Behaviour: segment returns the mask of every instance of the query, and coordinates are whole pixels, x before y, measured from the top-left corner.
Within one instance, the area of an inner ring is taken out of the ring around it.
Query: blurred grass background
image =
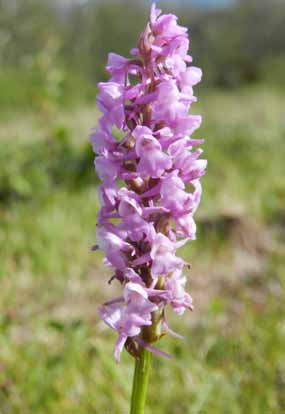
[[[114,363],[112,352],[115,336],[98,318],[97,305],[113,295],[116,288],[106,283],[110,275],[102,265],[102,254],[89,252],[95,238],[95,227],[98,204],[96,189],[98,182],[93,170],[93,156],[88,140],[89,129],[96,124],[96,82],[107,78],[103,69],[108,51],[126,53],[133,46],[147,16],[146,2],[133,1],[79,2],[1,0],[0,7],[0,293],[0,414],[117,414],[128,413],[133,365],[131,357],[124,353],[120,367]],[[199,2],[159,2],[165,9],[174,11],[191,30],[195,63],[203,67],[205,82],[195,90],[200,100],[192,110],[203,115],[204,122],[196,137],[206,137],[205,154],[209,161],[208,174],[203,178],[204,194],[197,218],[198,228],[197,241],[191,243],[181,252],[193,264],[189,275],[189,289],[194,297],[195,311],[179,319],[169,314],[172,326],[186,337],[183,341],[165,337],[159,347],[173,355],[171,362],[154,357],[147,414],[241,414],[281,414],[285,412],[285,324],[284,320],[285,208],[285,122],[284,73],[285,67],[284,32],[285,4],[277,1],[240,1],[225,8],[217,0],[212,7],[202,7]]]

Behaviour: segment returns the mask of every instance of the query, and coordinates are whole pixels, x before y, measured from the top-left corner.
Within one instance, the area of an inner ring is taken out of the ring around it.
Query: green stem
[[[131,409],[130,414],[144,414],[144,410],[146,399],[148,380],[150,369],[151,353],[147,350],[143,348],[140,348],[139,358],[136,360],[134,373],[133,384],[132,396],[131,401]]]

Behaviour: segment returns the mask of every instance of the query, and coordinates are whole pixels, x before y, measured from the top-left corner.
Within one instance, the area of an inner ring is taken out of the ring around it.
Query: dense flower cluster
[[[191,134],[200,126],[201,116],[189,114],[191,104],[196,101],[192,88],[201,80],[202,73],[198,67],[186,65],[193,60],[188,53],[189,43],[187,29],[177,24],[177,17],[171,14],[164,15],[153,5],[151,9],[150,20],[140,37],[137,48],[131,50],[131,60],[110,52],[106,69],[112,75],[108,82],[99,83],[98,106],[102,114],[98,127],[91,133],[91,140],[96,157],[95,166],[102,183],[99,189],[101,208],[98,216],[97,233],[98,248],[105,252],[105,263],[114,269],[113,279],[117,279],[123,287],[123,295],[103,305],[100,309],[100,315],[107,324],[118,332],[118,339],[115,348],[115,356],[117,361],[124,346],[131,352],[135,352],[136,344],[154,349],[150,344],[166,332],[172,333],[165,321],[164,308],[168,304],[179,314],[192,307],[191,297],[184,289],[186,280],[183,274],[184,261],[176,255],[176,250],[188,241],[194,239],[196,228],[193,215],[200,201],[201,189],[199,179],[205,172],[206,160],[199,159],[202,149],[192,149],[204,140],[191,139]]]

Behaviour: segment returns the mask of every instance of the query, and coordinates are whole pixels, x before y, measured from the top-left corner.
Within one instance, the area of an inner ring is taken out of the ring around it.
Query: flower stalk
[[[139,351],[139,356],[136,358],[135,365],[133,381],[133,385],[131,401],[131,409],[130,414],[144,414],[144,410],[146,401],[147,391],[149,377],[151,362],[151,352],[141,347]]]
[[[114,351],[115,360],[119,362],[122,350],[126,349],[136,360],[131,414],[143,414],[150,363],[150,353],[168,357],[165,353],[152,345],[166,334],[180,337],[168,327],[165,316],[165,309],[168,305],[179,315],[193,309],[191,296],[185,291],[186,279],[184,268],[190,266],[176,254],[178,249],[196,237],[196,225],[193,216],[200,202],[202,191],[200,178],[205,172],[207,161],[199,158],[202,152],[198,146],[204,143],[202,139],[194,139],[190,136],[201,125],[201,116],[189,114],[192,104],[197,101],[192,88],[202,79],[201,69],[191,65],[192,57],[188,54],[189,44],[187,28],[177,25],[177,17],[171,14],[164,15],[152,4],[149,22],[139,38],[138,47],[129,51],[133,57],[129,59],[110,52],[106,68],[112,78],[107,82],[99,82],[97,103],[102,115],[95,130],[91,133],[91,140],[95,154],[95,167],[101,182],[99,189],[100,208],[96,232],[98,247],[105,252],[104,262],[113,272],[110,282],[115,281],[121,286],[122,295],[105,303],[99,309],[100,316],[107,325],[116,331],[118,335]]]

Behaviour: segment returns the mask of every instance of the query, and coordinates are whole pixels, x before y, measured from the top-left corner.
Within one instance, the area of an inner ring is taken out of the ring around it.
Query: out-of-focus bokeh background
[[[102,263],[102,254],[89,252],[95,240],[95,227],[98,204],[96,192],[98,181],[93,170],[93,156],[88,140],[89,129],[96,125],[96,82],[108,78],[104,68],[108,51],[126,54],[134,45],[147,19],[149,3],[141,1],[0,0],[0,367],[0,414],[128,414],[133,361],[125,352],[120,367],[115,364],[111,353],[116,336],[98,320],[97,305],[113,295],[116,287],[107,285],[108,274]],[[203,68],[205,82],[195,89],[200,101],[192,108],[204,117],[203,127],[194,136],[206,138],[205,155],[210,160],[207,175],[203,178],[204,196],[197,217],[198,229],[197,240],[186,247],[182,253],[194,264],[189,274],[189,289],[194,297],[195,311],[179,319],[168,314],[173,327],[185,336],[185,341],[169,338],[162,339],[159,347],[175,356],[171,361],[154,358],[147,414],[285,414],[285,303],[284,299],[285,231],[285,23],[285,0],[179,0],[159,1],[163,9],[177,13],[182,24],[189,26],[194,64]]]

